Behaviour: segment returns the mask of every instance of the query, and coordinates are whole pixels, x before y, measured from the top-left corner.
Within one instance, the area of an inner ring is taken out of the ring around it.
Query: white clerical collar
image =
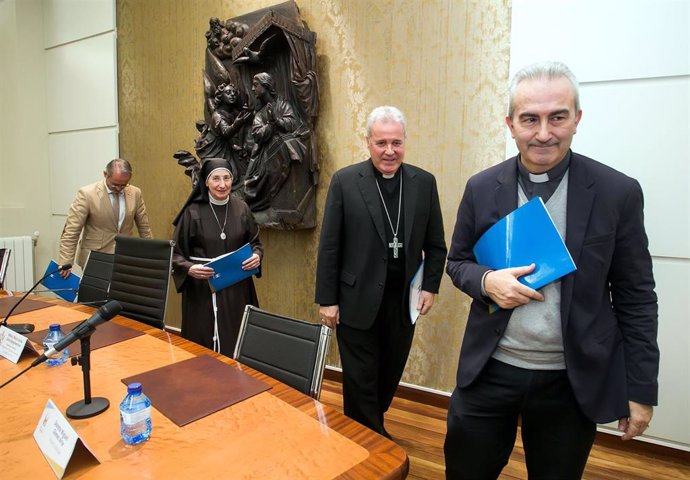
[[[529,173],[529,180],[534,183],[545,183],[549,181],[549,177],[548,173],[537,174]]]
[[[385,179],[390,179],[394,178],[395,174],[383,174],[382,172],[382,177]]]
[[[219,200],[215,199],[212,195],[209,194],[209,202],[215,205],[225,205],[228,203],[230,196],[230,195],[223,200]]]

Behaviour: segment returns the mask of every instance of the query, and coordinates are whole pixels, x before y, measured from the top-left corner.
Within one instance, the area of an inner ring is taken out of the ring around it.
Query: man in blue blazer
[[[337,329],[337,338],[343,372],[344,414],[383,435],[390,437],[384,426],[384,414],[389,408],[405,366],[412,342],[414,327],[410,315],[409,297],[410,281],[424,259],[423,279],[416,308],[422,316],[431,309],[442,277],[446,251],[442,218],[436,183],[433,175],[419,168],[403,162],[405,154],[406,123],[403,114],[395,107],[385,106],[374,109],[368,118],[366,139],[371,158],[337,171],[332,178],[325,206],[319,246],[316,285],[316,303],[320,304],[320,315],[323,323]]]
[[[446,269],[456,287],[473,298],[460,356],[456,386],[450,403],[445,451],[447,479],[497,478],[511,455],[519,418],[529,478],[581,478],[598,424],[617,420],[625,440],[643,433],[652,418],[652,405],[656,405],[659,353],[657,343],[657,301],[643,218],[643,197],[639,182],[598,162],[569,150],[581,116],[577,80],[563,63],[547,62],[524,67],[511,81],[509,114],[506,119],[520,154],[473,176],[468,182],[459,208]],[[477,263],[471,250],[482,234],[500,219],[536,195],[542,197],[577,266],[576,271],[536,292],[516,280],[534,269],[534,264],[495,271]],[[501,310],[490,315],[488,304],[497,303]]]

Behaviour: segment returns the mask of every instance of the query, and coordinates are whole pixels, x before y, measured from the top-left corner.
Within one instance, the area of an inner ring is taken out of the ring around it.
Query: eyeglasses
[[[109,178],[111,177],[107,177],[107,181],[109,188],[114,189],[120,189],[120,190],[125,188],[129,185],[128,183],[122,184],[115,183]]]

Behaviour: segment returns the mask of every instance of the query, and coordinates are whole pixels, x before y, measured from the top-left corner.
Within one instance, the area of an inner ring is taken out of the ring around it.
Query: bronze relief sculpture
[[[318,180],[318,165],[314,129],[319,106],[315,48],[316,34],[308,29],[300,17],[296,4],[291,1],[224,21],[210,18],[205,57],[204,84],[204,119],[197,122],[198,137],[195,143],[195,155],[182,149],[173,155],[195,184],[201,163],[207,158],[226,158],[233,175],[233,194],[240,196],[249,206],[257,222],[263,227],[289,230],[315,227],[315,191]]]

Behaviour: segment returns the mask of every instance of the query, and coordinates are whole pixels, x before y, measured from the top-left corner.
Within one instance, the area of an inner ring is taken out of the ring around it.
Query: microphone
[[[78,293],[79,289],[75,288],[57,288],[55,289],[34,290],[34,293],[44,293],[63,292],[73,292]]]
[[[7,320],[11,315],[19,304],[44,280],[55,273],[72,269],[72,263],[66,263],[68,264],[61,265],[55,270],[47,273],[26,292],[19,301],[14,304],[4,319],[1,324],[2,325],[17,333],[26,334],[33,332],[34,328],[34,324],[22,324],[8,325]]]
[[[72,343],[92,334],[95,330],[97,326],[111,319],[119,313],[122,309],[122,305],[116,300],[112,300],[107,303],[96,311],[91,317],[78,325],[62,339],[56,343],[49,349],[39,356],[31,365],[32,367],[41,363],[51,356],[59,352]]]

